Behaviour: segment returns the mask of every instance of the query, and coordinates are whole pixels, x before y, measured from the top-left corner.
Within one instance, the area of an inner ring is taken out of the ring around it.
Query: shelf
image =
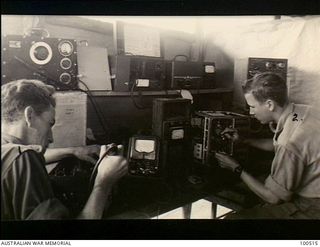
[[[231,88],[217,88],[213,89],[198,89],[200,90],[195,89],[187,90],[190,91],[192,95],[193,94],[202,94],[221,93],[230,93],[234,90]],[[180,94],[180,90],[166,90],[161,91],[142,91],[136,92],[138,91],[133,92],[133,95],[144,95],[148,96],[157,95],[175,95]],[[102,91],[91,91],[92,96],[130,96],[132,92],[122,92],[108,91],[104,91],[100,90]]]

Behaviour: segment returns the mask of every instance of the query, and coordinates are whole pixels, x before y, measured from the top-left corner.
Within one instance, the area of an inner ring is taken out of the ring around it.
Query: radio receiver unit
[[[236,128],[241,134],[249,131],[250,121],[250,117],[248,116],[232,112],[224,111],[197,111],[196,114],[203,120],[201,125],[203,129],[202,139],[202,143],[196,143],[194,147],[194,157],[202,160],[202,164],[210,164],[215,158],[215,153],[220,152],[236,157],[238,160],[243,161],[247,159],[247,147],[242,145],[242,146],[237,145],[235,149],[235,144],[232,140],[225,137],[221,134],[226,128]]]
[[[214,62],[206,62],[206,63],[190,61],[167,61],[167,77],[170,82],[169,89],[194,89],[215,88],[215,75],[216,71]]]
[[[159,58],[138,56],[122,55],[118,55],[114,56],[110,56],[109,60],[110,64],[112,78],[113,90],[122,92],[135,91],[153,91],[164,90],[165,86],[165,63],[163,59]]]
[[[287,74],[288,61],[287,59],[277,58],[263,58],[250,57],[246,58],[238,59],[235,60],[234,71],[234,80],[237,82],[243,82],[247,80],[252,78],[254,75],[265,72],[273,72],[279,75],[284,79],[286,80]]]
[[[78,72],[77,59],[77,50],[76,41],[72,39],[51,38],[43,37],[36,35],[25,36],[17,35],[9,35],[3,37],[2,44],[2,83],[6,83],[13,80],[24,79],[37,79],[51,85],[55,86],[57,90],[70,90],[78,88],[77,79]]]
[[[161,142],[161,160],[162,174],[167,178],[174,179],[178,179],[186,175],[190,167],[189,163],[192,159],[187,155],[192,153],[188,151],[190,142],[190,138],[191,100],[182,98],[156,98],[153,102],[153,114],[152,125],[153,135],[158,136]]]

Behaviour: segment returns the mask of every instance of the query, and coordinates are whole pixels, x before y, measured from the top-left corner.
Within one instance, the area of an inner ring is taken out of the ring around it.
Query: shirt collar
[[[26,145],[26,143],[21,139],[17,137],[7,134],[2,132],[1,135],[2,136],[1,139],[1,144],[11,143],[15,144],[19,144]]]
[[[284,110],[280,116],[279,120],[277,124],[275,135],[276,138],[282,131],[285,123],[288,117],[294,110],[294,105],[293,103],[289,103]]]
[[[11,144],[15,144],[21,147],[22,146],[28,149],[31,149],[39,153],[44,153],[44,149],[43,148],[41,145],[33,145],[27,144],[22,140],[21,139],[14,136],[8,134],[2,133],[1,141],[1,145],[4,145],[9,143]]]

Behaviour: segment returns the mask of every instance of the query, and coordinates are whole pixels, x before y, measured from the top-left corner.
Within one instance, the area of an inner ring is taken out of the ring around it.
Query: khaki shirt
[[[280,117],[274,137],[275,156],[272,165],[270,174],[265,181],[265,186],[284,201],[289,201],[292,197],[297,195],[304,198],[320,198],[320,113],[310,106],[298,104],[289,104]]]
[[[38,151],[41,151],[41,147],[34,145],[23,145],[21,140],[10,135],[2,134],[1,157],[1,220],[37,220],[58,219],[67,218],[69,215],[67,208],[58,200],[54,196],[50,181],[47,173],[45,169],[45,161],[43,155]]]

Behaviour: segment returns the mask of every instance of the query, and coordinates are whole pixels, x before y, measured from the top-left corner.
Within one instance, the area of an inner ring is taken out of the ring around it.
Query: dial
[[[63,40],[65,41],[61,41],[58,46],[59,52],[61,55],[66,56],[70,56],[72,54],[73,50],[73,44],[69,41]]]
[[[67,69],[71,68],[72,64],[71,60],[68,58],[63,58],[60,62],[60,67],[63,69]]]
[[[171,134],[171,138],[172,140],[183,139],[184,137],[184,129],[176,129],[172,130]]]
[[[277,64],[277,67],[281,68],[285,68],[285,63],[281,62]]]
[[[35,64],[40,65],[44,65],[50,62],[51,59],[53,54],[52,51],[51,47],[48,43],[44,42],[34,42],[30,48],[29,53],[31,59]]]
[[[62,73],[59,78],[60,82],[67,85],[68,84],[71,82],[71,75],[68,73]]]

